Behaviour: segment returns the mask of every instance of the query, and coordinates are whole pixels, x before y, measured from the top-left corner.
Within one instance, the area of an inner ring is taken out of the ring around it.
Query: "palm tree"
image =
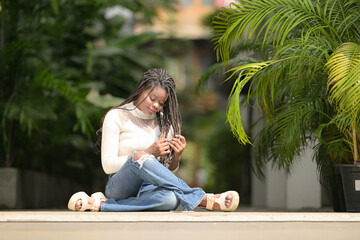
[[[330,0],[238,0],[237,3],[232,3],[229,8],[224,8],[213,20],[214,43],[218,61],[223,60],[222,66],[229,66],[230,78],[236,78],[231,91],[227,111],[227,118],[234,134],[242,144],[246,144],[252,141],[245,132],[241,120],[239,97],[246,84],[250,86],[247,99],[254,99],[263,114],[266,121],[255,141],[257,165],[260,172],[264,162],[271,160],[280,167],[290,167],[295,156],[301,155],[302,147],[310,142],[318,142],[316,155],[317,161],[321,166],[324,156],[330,156],[333,160],[357,163],[360,127],[360,7],[360,1]],[[234,66],[238,48],[258,49],[257,61]]]

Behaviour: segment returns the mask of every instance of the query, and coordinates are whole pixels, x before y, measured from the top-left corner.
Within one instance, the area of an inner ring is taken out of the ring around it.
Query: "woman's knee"
[[[171,210],[175,210],[179,205],[179,201],[173,191],[166,190],[164,194],[163,202],[162,206],[162,210],[167,210],[167,211]]]

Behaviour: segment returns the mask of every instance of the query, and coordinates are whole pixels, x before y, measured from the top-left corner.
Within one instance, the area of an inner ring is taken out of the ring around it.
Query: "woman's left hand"
[[[175,156],[180,157],[182,153],[186,146],[186,140],[184,136],[180,135],[175,135],[170,141],[170,146],[174,151]]]

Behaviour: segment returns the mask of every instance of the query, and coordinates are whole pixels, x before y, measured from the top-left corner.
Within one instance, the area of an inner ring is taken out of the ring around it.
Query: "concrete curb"
[[[222,212],[184,212],[180,211],[164,212],[82,212],[60,211],[4,211],[0,213],[0,222],[360,222],[360,213],[308,213],[304,212],[300,213],[280,212],[234,212],[230,213]]]

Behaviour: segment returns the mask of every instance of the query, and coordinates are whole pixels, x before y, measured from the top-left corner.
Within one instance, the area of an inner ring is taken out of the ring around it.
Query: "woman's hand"
[[[162,156],[170,153],[170,148],[168,139],[164,138],[166,139],[161,139],[155,142],[149,147],[146,149],[145,150],[146,153],[153,155],[156,157]]]
[[[174,156],[169,167],[169,170],[173,171],[179,166],[179,162],[181,157],[181,155],[186,146],[186,138],[181,135],[176,135],[171,139],[170,143],[170,147],[173,149],[174,153]]]
[[[170,147],[174,150],[175,157],[178,158],[180,157],[182,153],[186,146],[186,140],[184,136],[180,135],[176,135],[171,139],[170,143]]]

